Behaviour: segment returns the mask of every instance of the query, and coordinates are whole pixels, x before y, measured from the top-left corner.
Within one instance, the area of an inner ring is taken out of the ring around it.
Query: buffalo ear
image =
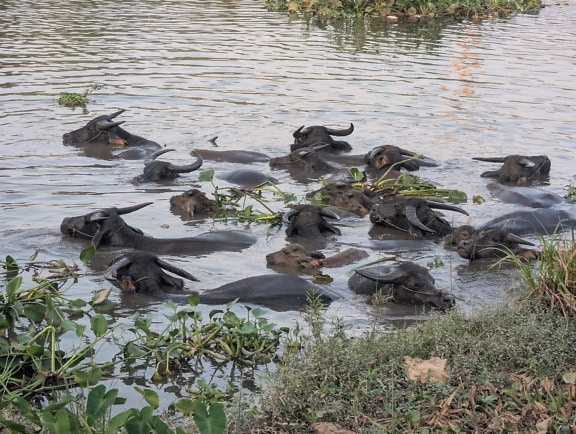
[[[98,248],[101,244],[102,242],[105,238],[109,234],[110,230],[106,229],[101,226],[94,235],[92,239],[92,243],[93,243],[95,248]]]
[[[324,259],[326,258],[324,254],[320,252],[316,251],[312,251],[314,252],[310,252],[309,254],[312,258],[319,259]]]
[[[496,170],[494,171],[488,171],[484,172],[479,176],[484,177],[498,177],[500,174],[500,172]]]

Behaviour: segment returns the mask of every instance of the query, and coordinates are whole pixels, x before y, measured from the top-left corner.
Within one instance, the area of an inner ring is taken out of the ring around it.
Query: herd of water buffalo
[[[288,244],[280,250],[266,255],[267,265],[284,272],[251,277],[200,292],[201,303],[220,304],[237,299],[241,302],[258,304],[280,310],[299,309],[305,306],[308,294],[314,288],[326,303],[341,296],[327,286],[317,285],[297,276],[326,267],[337,267],[358,261],[369,256],[364,250],[349,248],[329,257],[310,247],[310,242],[323,246],[342,232],[334,223],[344,215],[368,216],[374,227],[385,227],[404,232],[414,239],[426,239],[438,242],[467,259],[498,258],[511,253],[527,260],[537,259],[539,254],[533,243],[520,237],[548,234],[574,227],[576,222],[569,213],[555,206],[564,200],[559,196],[544,192],[533,185],[546,181],[551,167],[549,157],[516,155],[496,158],[475,158],[480,161],[502,164],[498,169],[485,172],[480,176],[494,179],[489,188],[499,200],[525,205],[524,210],[501,216],[479,227],[468,226],[453,227],[438,211],[452,211],[468,215],[464,209],[445,202],[399,195],[356,186],[348,176],[350,166],[363,168],[366,179],[398,178],[402,172],[419,170],[421,166],[435,166],[436,161],[414,152],[390,145],[379,146],[362,155],[351,155],[352,145],[335,137],[349,136],[355,128],[333,129],[322,126],[299,127],[293,134],[294,141],[288,155],[275,158],[257,152],[243,151],[193,150],[191,163],[179,165],[156,159],[167,151],[157,143],[130,133],[119,126],[124,123],[116,119],[125,110],[97,117],[82,127],[63,136],[63,144],[83,147],[87,156],[144,160],[143,174],[133,179],[134,183],[165,181],[199,169],[205,160],[239,163],[268,162],[271,167],[286,169],[294,179],[304,182],[325,177],[328,181],[318,190],[327,200],[327,205],[299,204],[284,212],[282,219]],[[205,254],[217,251],[242,251],[257,242],[255,235],[242,231],[212,231],[194,237],[170,239],[150,237],[125,222],[121,216],[146,207],[150,202],[128,207],[99,209],[80,216],[64,218],[61,227],[62,234],[91,241],[97,249],[103,245],[132,249],[116,257],[104,276],[122,290],[183,301],[190,293],[183,291],[184,281],[165,272],[169,272],[189,280],[196,280],[193,275],[162,260],[154,254]],[[348,288],[358,294],[387,294],[396,303],[421,304],[443,309],[455,304],[454,297],[436,288],[433,277],[427,268],[407,260],[358,268],[348,280]],[[171,207],[194,218],[206,218],[214,215],[218,204],[199,189],[191,189],[170,199]],[[266,182],[277,182],[274,178],[259,171],[242,168],[221,175],[222,179],[247,189]]]

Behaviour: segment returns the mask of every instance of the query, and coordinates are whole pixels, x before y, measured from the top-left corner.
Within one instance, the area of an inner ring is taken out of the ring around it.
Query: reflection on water
[[[492,198],[479,174],[488,169],[470,157],[545,153],[552,159],[552,176],[546,189],[562,195],[573,174],[576,61],[575,0],[545,8],[540,13],[478,23],[460,23],[437,21],[403,25],[371,20],[322,22],[315,18],[304,20],[266,12],[259,1],[130,1],[122,3],[122,12],[111,2],[68,1],[0,1],[0,129],[0,211],[0,253],[24,259],[39,247],[44,258],[58,257],[75,262],[84,244],[63,238],[58,231],[62,218],[102,208],[154,201],[152,206],[126,216],[127,223],[157,237],[183,237],[215,229],[242,229],[259,235],[257,244],[241,253],[164,257],[198,277],[202,288],[216,287],[240,278],[268,273],[264,256],[285,246],[283,230],[262,225],[204,221],[189,225],[170,211],[169,198],[194,186],[210,194],[215,188],[192,173],[167,184],[131,185],[130,180],[142,172],[142,161],[102,160],[62,144],[62,135],[81,126],[94,117],[124,108],[125,129],[180,151],[164,156],[176,163],[193,148],[210,148],[210,139],[217,135],[219,150],[257,150],[273,157],[287,154],[293,131],[301,125],[325,125],[342,128],[353,122],[356,130],[348,139],[358,155],[378,145],[395,144],[439,160],[440,166],[423,168],[419,174],[442,186],[485,197],[485,204],[464,204],[471,217],[455,216],[452,224],[478,224],[512,209]],[[387,252],[425,265],[438,256],[446,266],[432,270],[438,286],[455,294],[464,312],[482,304],[506,301],[510,272],[472,269],[463,259],[430,242],[413,248],[414,241],[400,247],[385,240],[369,240],[370,222],[356,218],[342,221],[340,243],[369,250],[371,262]],[[356,332],[379,322],[419,319],[422,312],[410,309],[373,310],[345,287],[354,266],[329,271],[345,298],[331,306],[326,315],[339,315]],[[89,96],[88,114],[56,105],[60,91],[82,92],[97,82],[105,87]],[[73,289],[84,298],[104,283],[101,274],[114,251],[101,252],[91,269],[95,277]],[[279,190],[300,196],[319,187],[320,180],[304,185],[292,179],[286,171],[274,170]],[[162,315],[163,305],[139,304],[113,292],[118,316],[142,309]],[[302,319],[298,312],[270,313],[272,321],[289,326]],[[222,173],[235,169],[235,164],[205,161],[203,168]],[[285,209],[282,199],[266,195],[272,209]],[[271,175],[267,163],[254,163],[246,167]],[[333,243],[323,251],[329,257],[341,248]],[[216,176],[220,188],[228,186]]]

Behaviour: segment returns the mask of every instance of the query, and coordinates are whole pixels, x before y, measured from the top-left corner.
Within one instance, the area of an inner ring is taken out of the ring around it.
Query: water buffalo
[[[288,155],[281,157],[271,158],[270,165],[273,169],[280,168],[286,169],[294,179],[300,182],[305,183],[325,175],[330,175],[330,178],[346,177],[349,173],[347,168],[330,164],[325,157],[326,154],[320,151],[328,145],[324,145],[317,147],[305,147],[292,152]]]
[[[142,293],[158,297],[162,296],[173,291],[182,291],[184,287],[184,283],[182,279],[174,277],[164,271],[167,271],[192,281],[199,281],[193,275],[166,262],[151,253],[140,251],[134,251],[118,256],[113,260],[105,274],[105,278],[113,283],[124,292],[135,293]]]
[[[538,251],[534,249],[525,249],[522,245],[534,246],[534,244],[519,237],[503,229],[496,228],[479,231],[476,239],[472,238],[461,240],[457,246],[456,251],[459,256],[469,260],[489,258],[500,258],[512,254],[525,260],[537,259],[539,255]]]
[[[544,191],[535,187],[506,186],[498,183],[493,182],[488,184],[487,187],[493,196],[505,203],[510,203],[517,204],[534,208],[548,208],[561,203],[565,200],[560,196],[551,192]]]
[[[114,121],[116,117],[125,112],[125,110],[121,110],[112,114],[99,116],[93,119],[81,128],[63,135],[63,144],[83,147],[88,156],[106,159],[118,158],[129,159],[143,159],[157,150],[161,149],[161,145],[155,142],[130,133],[119,126],[126,121]],[[116,153],[112,151],[116,149],[122,149]]]
[[[96,248],[105,245],[120,247],[129,247],[135,249],[160,253],[189,254],[204,254],[217,251],[240,251],[253,245],[257,240],[255,236],[242,231],[214,231],[187,238],[155,238],[143,235],[142,231],[129,226],[120,216],[140,209],[151,204],[151,202],[124,208],[106,208],[80,216],[65,218],[61,225],[61,232],[66,235],[78,238],[91,240]]]
[[[472,159],[485,162],[504,163],[498,170],[491,171],[487,171],[481,174],[481,177],[486,177],[495,178],[500,182],[506,184],[526,185],[538,181],[546,180],[550,171],[551,163],[548,157],[544,155],[537,156],[511,155],[510,156],[493,158],[484,158],[476,157]]]
[[[308,197],[339,209],[349,211],[362,217],[368,214],[375,201],[362,190],[353,186],[348,180],[338,180],[329,182],[317,190],[306,195]]]
[[[369,256],[365,251],[353,248],[349,248],[332,256],[328,257],[317,251],[308,251],[301,244],[294,243],[286,246],[278,251],[266,255],[267,266],[272,268],[277,267],[283,269],[287,268],[306,271],[313,270],[317,270],[323,267],[330,268],[334,268],[344,266],[365,258]]]
[[[225,304],[236,300],[240,302],[261,305],[278,311],[297,310],[305,308],[307,304],[307,299],[310,293],[316,292],[324,303],[328,304],[340,297],[333,291],[325,287],[317,287],[305,280],[296,276],[273,274],[249,277],[211,289],[197,290],[186,293],[173,293],[181,290],[183,286],[182,280],[166,274],[165,270],[190,280],[198,280],[185,271],[170,265],[151,254],[142,252],[130,252],[115,259],[105,274],[105,278],[125,292],[133,292],[162,299],[168,299],[178,302],[185,302],[190,295],[199,294],[201,304]]]
[[[335,140],[330,136],[346,136],[351,134],[354,130],[353,124],[351,123],[349,128],[345,129],[333,129],[322,126],[314,126],[306,127],[302,126],[293,132],[294,142],[291,146],[291,151],[295,151],[301,148],[308,147],[314,147],[318,146],[329,145],[325,150],[333,152],[349,152],[352,148],[348,142]]]
[[[474,241],[478,240],[480,234],[479,230],[470,225],[463,225],[453,229],[453,231],[445,236],[444,241],[444,247],[450,250],[456,250],[456,249],[460,242],[469,240]]]
[[[194,188],[182,193],[171,197],[170,202],[172,209],[184,212],[187,215],[191,217],[202,216],[214,216],[217,210],[217,202],[208,198],[205,193],[197,189]]]
[[[145,166],[142,174],[133,178],[132,182],[136,184],[147,182],[155,182],[175,179],[182,173],[188,173],[199,169],[203,163],[202,157],[192,151],[191,155],[195,157],[196,161],[186,165],[176,165],[169,162],[161,161],[157,161],[156,158],[161,155],[168,152],[174,151],[174,149],[162,149],[152,154],[145,159],[144,164]]]
[[[359,294],[375,295],[379,292],[392,298],[393,302],[404,304],[415,304],[445,309],[455,305],[454,297],[439,290],[434,286],[435,281],[428,269],[412,262],[396,262],[391,265],[381,265],[355,270],[354,274],[349,278],[348,285],[352,290]]]
[[[294,208],[284,214],[283,221],[287,226],[285,233],[289,237],[299,236],[305,239],[316,241],[326,241],[327,237],[330,233],[340,235],[341,231],[331,224],[327,222],[326,218],[339,220],[338,216],[332,212],[317,206],[304,204],[305,205],[298,205]]]
[[[384,174],[387,170],[394,169],[399,170],[403,168],[408,171],[415,171],[419,170],[420,166],[419,162],[416,158],[417,154],[400,148],[396,146],[388,145],[376,147],[366,154],[365,161],[372,175],[373,176],[378,178]]]
[[[451,205],[419,198],[406,198],[398,197],[374,205],[371,210],[370,215],[370,219],[373,224],[379,224],[387,226],[403,231],[407,232],[414,238],[421,239],[426,236],[443,237],[452,232],[453,229],[449,222],[433,213],[433,209],[440,209],[453,211],[468,215],[466,211],[458,207]]]

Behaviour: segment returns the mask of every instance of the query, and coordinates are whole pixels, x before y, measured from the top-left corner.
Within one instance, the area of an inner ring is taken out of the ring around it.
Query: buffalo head
[[[162,147],[157,143],[130,133],[119,126],[126,121],[114,121],[116,117],[125,112],[125,110],[121,110],[111,114],[99,116],[91,120],[83,127],[63,135],[63,144],[77,146],[93,148],[107,145],[111,145],[117,147],[138,147],[140,152],[133,152],[125,151],[118,155],[127,159],[139,159],[144,158],[152,152]]]
[[[284,167],[288,169],[294,169],[310,174],[318,172],[323,173],[328,173],[336,169],[335,167],[331,165],[319,155],[318,151],[329,146],[330,145],[323,145],[319,147],[303,147],[296,150],[285,156],[281,157],[271,158],[268,164],[272,167]]]
[[[391,297],[395,303],[426,305],[442,309],[449,308],[455,304],[454,297],[439,290],[434,286],[435,281],[428,269],[412,262],[399,262],[392,265],[382,265],[355,270],[355,274],[351,276],[347,285],[358,294],[374,295],[378,292]]]
[[[456,228],[450,233],[445,236],[444,241],[444,247],[450,250],[455,250],[461,241],[469,240],[476,241],[480,235],[480,231],[469,225],[463,225]]]
[[[284,214],[283,221],[287,225],[286,234],[288,237],[297,236],[316,241],[325,241],[326,237],[329,233],[340,235],[341,231],[328,222],[325,218],[339,220],[338,216],[332,212],[313,205],[299,205]]]
[[[101,234],[103,223],[109,219],[117,220],[121,220],[122,224],[122,228],[135,234],[143,235],[143,232],[126,224],[119,216],[133,212],[152,204],[152,202],[145,203],[122,208],[111,208],[101,209],[81,216],[69,217],[63,219],[60,229],[63,234],[76,238],[92,240],[98,235]],[[101,240],[99,236],[97,240]],[[96,247],[98,246],[95,241]]]
[[[419,170],[420,164],[417,158],[418,154],[403,149],[392,145],[386,145],[377,147],[368,152],[365,157],[365,162],[375,177],[379,177],[386,173],[389,170],[399,170],[403,168],[409,171],[414,171]]]
[[[173,149],[162,149],[147,157],[144,162],[145,167],[144,168],[143,174],[133,178],[133,183],[138,184],[138,183],[154,181],[171,180],[177,178],[182,173],[188,173],[199,169],[203,163],[202,157],[192,151],[191,155],[196,157],[196,161],[187,165],[177,165],[167,162],[154,160],[159,156],[163,154],[175,150]]]
[[[504,163],[498,170],[491,171],[487,171],[481,174],[482,177],[496,178],[500,182],[521,185],[530,184],[547,178],[550,171],[551,163],[548,157],[544,155],[536,156],[512,155],[506,157],[490,158],[483,158],[477,157],[472,159],[485,162]]]
[[[183,280],[165,273],[167,271],[192,281],[199,281],[195,277],[184,270],[178,268],[160,259],[156,256],[150,253],[139,251],[135,251],[118,256],[113,260],[104,277],[124,292],[136,293],[140,293],[148,295],[158,295],[172,291],[182,291],[184,284]]]
[[[428,235],[439,237],[443,237],[452,232],[453,229],[449,222],[435,214],[433,209],[438,209],[454,211],[467,215],[466,211],[456,206],[418,198],[395,198],[373,206],[370,213],[370,219],[372,223],[388,226],[408,233],[415,238],[421,239]]]
[[[334,152],[349,152],[352,148],[348,142],[335,140],[330,136],[346,136],[351,134],[354,130],[354,125],[350,123],[350,127],[346,129],[334,129],[321,126],[314,126],[306,127],[302,126],[293,132],[294,142],[291,146],[291,152],[306,147],[313,147],[325,145],[329,145],[328,150]]]
[[[307,270],[320,268],[322,265],[322,260],[325,259],[325,255],[320,252],[315,251],[309,252],[300,244],[293,243],[286,246],[280,250],[266,255],[267,266],[276,266],[303,269]]]
[[[182,193],[179,195],[172,196],[170,199],[170,203],[173,208],[181,211],[192,216],[204,215],[213,216],[216,211],[217,205],[216,201],[207,198],[204,192],[194,188]]]
[[[500,258],[512,254],[526,260],[535,259],[539,257],[539,252],[534,249],[525,249],[522,245],[534,246],[534,244],[519,237],[503,229],[487,229],[479,232],[477,239],[467,239],[461,240],[457,246],[456,250],[459,256],[470,260],[488,258]]]

